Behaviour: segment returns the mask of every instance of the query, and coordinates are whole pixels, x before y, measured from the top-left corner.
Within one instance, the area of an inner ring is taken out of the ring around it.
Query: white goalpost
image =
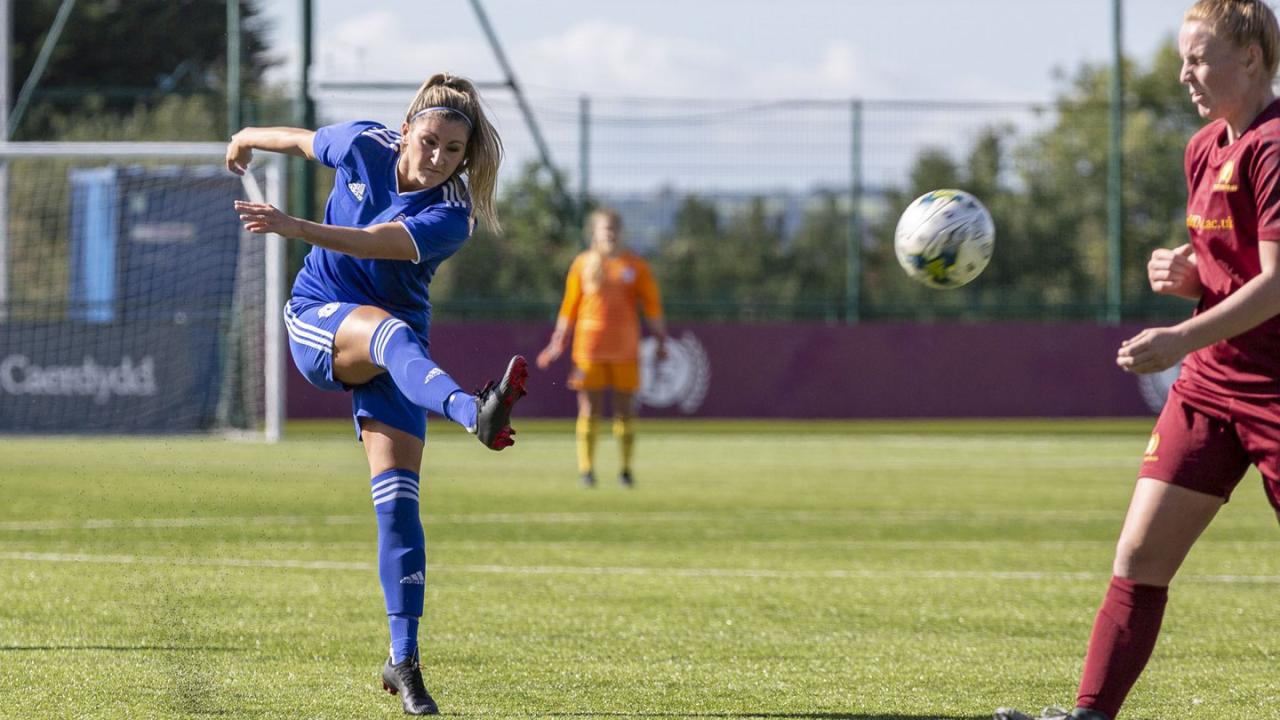
[[[241,198],[281,205],[284,195],[283,157],[261,153],[243,178],[228,173],[224,167],[225,145],[218,143],[0,143],[0,175],[7,179],[0,195],[0,433],[159,433],[196,432],[249,433],[273,443],[282,437],[285,412],[285,347],[280,313],[285,297],[285,241],[277,235],[257,236],[242,231],[231,202]]]

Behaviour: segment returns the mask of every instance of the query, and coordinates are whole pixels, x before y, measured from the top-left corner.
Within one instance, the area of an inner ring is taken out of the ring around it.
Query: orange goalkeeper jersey
[[[575,326],[571,358],[575,363],[596,362],[637,362],[640,333],[639,313],[650,319],[662,318],[660,294],[648,264],[643,258],[625,250],[615,256],[605,259],[603,277],[600,287],[589,292],[585,291],[583,273],[590,252],[584,252],[576,257],[568,272],[565,294],[559,313],[571,326]]]

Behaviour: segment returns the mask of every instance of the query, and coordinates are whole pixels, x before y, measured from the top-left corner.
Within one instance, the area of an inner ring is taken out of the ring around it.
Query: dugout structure
[[[222,143],[0,143],[0,433],[246,433],[274,441],[281,437],[284,412],[284,359],[280,312],[285,294],[284,239],[244,233],[231,204],[237,198],[280,204],[285,193],[282,157],[260,153],[244,178],[226,172]]]

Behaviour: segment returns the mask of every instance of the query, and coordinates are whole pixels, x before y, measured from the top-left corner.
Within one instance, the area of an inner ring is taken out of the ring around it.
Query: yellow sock
[[[632,462],[635,438],[634,425],[634,419],[629,417],[615,417],[613,424],[613,434],[618,443],[621,463],[621,472],[630,472]]]
[[[577,454],[579,474],[592,473],[594,450],[596,439],[596,418],[589,416],[578,416],[576,426]]]

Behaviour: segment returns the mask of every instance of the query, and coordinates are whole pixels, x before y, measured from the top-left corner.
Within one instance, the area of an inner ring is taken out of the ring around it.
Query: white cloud
[[[745,92],[750,96],[801,98],[843,98],[876,94],[887,87],[888,75],[880,68],[876,68],[858,49],[846,42],[835,42],[826,46],[818,57],[798,62],[766,62],[759,67],[750,69],[751,81]]]
[[[884,55],[868,45],[844,38],[786,50],[725,35],[699,38],[657,31],[616,19],[588,19],[548,29],[540,35],[525,38],[514,32],[504,46],[521,82],[535,93],[541,89],[608,96],[740,98],[1003,98],[1021,95],[1007,72],[994,75],[948,64],[944,73],[924,69],[942,62],[938,48],[928,47],[905,60],[902,51]],[[435,32],[421,21],[407,22],[404,13],[384,8],[352,13],[338,22],[329,22],[317,37],[315,78],[322,81],[419,81],[432,72],[448,70],[482,81],[501,80],[501,70],[486,39],[468,17],[450,19],[447,28]]]
[[[406,22],[403,14],[383,9],[359,13],[337,24],[317,39],[316,74],[320,79],[330,81],[396,81],[417,82],[438,71],[446,70],[481,80],[497,79],[496,64],[486,44],[454,33],[424,33],[420,24]]]
[[[709,87],[732,83],[735,73],[731,55],[710,42],[695,41],[673,36],[663,37],[623,24],[604,21],[586,21],[571,26],[561,33],[518,45],[515,52],[520,58],[521,81],[527,84],[579,92],[619,95],[687,96],[702,93]]]

